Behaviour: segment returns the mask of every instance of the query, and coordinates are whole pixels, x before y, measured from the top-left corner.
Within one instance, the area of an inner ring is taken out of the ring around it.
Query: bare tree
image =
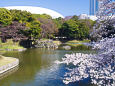
[[[48,19],[39,18],[38,20],[40,21],[41,25],[41,30],[42,28],[41,34],[42,38],[52,38],[52,36],[58,33],[58,28],[57,28],[55,23],[52,21],[54,20]]]
[[[15,21],[13,21],[12,24],[8,25],[10,26],[2,27],[0,29],[0,36],[3,42],[4,42],[8,39],[13,39],[13,41],[18,41],[23,40],[28,38],[20,31],[26,30],[24,29],[29,29],[24,25],[26,24],[22,24]]]

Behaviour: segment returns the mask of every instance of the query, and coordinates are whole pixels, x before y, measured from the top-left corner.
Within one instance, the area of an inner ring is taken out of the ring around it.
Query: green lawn
[[[69,41],[65,43],[66,45],[71,46],[72,49],[77,49],[81,50],[79,49],[85,50],[89,50],[91,48],[87,46],[82,43],[89,43],[91,41],[89,40],[81,40],[83,41],[77,40],[72,40],[70,41]]]
[[[61,41],[53,41],[54,44],[60,45],[61,43]]]
[[[10,49],[24,49],[21,45],[20,47],[18,42],[14,43],[11,39],[9,40],[6,41],[8,42],[2,43],[0,40],[0,48],[1,50]]]
[[[16,61],[16,58],[9,57],[5,57],[0,55],[0,68],[2,66],[13,62]]]
[[[87,43],[91,41],[89,40],[81,40],[83,41],[77,40],[72,40],[65,43]]]

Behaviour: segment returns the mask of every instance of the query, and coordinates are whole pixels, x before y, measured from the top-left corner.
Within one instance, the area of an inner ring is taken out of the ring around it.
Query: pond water
[[[17,52],[13,51],[7,52],[3,55],[8,56],[19,58],[20,62],[19,67],[16,68],[7,73],[0,78],[0,86],[87,86],[86,83],[88,82],[81,82],[71,83],[67,85],[66,85],[62,82],[64,75],[67,70],[66,69],[66,65],[62,64],[61,65],[53,63],[55,62],[53,61],[60,60],[66,53],[70,54],[74,52],[81,52],[88,53],[91,51],[76,51],[68,50],[70,51],[62,50],[58,50],[42,49],[28,49],[28,50],[21,52]]]

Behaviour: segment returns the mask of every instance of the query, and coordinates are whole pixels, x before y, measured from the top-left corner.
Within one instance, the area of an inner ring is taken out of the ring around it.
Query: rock
[[[38,40],[37,42],[36,40],[36,45],[33,47],[40,48],[53,48],[57,49],[58,47],[59,46],[54,43],[53,44],[53,40]]]
[[[68,50],[72,49],[71,48],[71,46],[63,46],[63,49]]]
[[[2,74],[7,71],[12,69],[13,68],[17,67],[19,64],[19,59],[11,57],[7,57],[1,56],[3,59],[2,58],[3,61],[2,62],[8,61],[6,62],[8,63],[1,66],[0,67],[0,74]]]
[[[13,51],[25,51],[27,49],[25,48],[23,49],[13,49]]]

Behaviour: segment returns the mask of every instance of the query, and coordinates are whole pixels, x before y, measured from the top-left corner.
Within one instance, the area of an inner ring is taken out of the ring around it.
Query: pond
[[[76,52],[82,52],[87,53],[91,52],[89,50],[84,51],[80,51],[70,50],[69,51],[63,50],[59,50],[43,49],[29,49],[27,50],[22,52],[10,51],[5,53],[4,56],[9,56],[19,58],[20,62],[19,67],[16,68],[12,70],[12,71],[5,74],[5,78],[3,75],[0,79],[0,86],[86,86],[85,84],[88,82],[77,83],[79,82],[73,83],[71,83],[67,85],[64,84],[62,80],[63,80],[64,75],[67,70],[66,67],[66,65],[62,64],[61,65],[53,63],[57,60],[61,60],[62,57],[66,54],[70,54]]]

